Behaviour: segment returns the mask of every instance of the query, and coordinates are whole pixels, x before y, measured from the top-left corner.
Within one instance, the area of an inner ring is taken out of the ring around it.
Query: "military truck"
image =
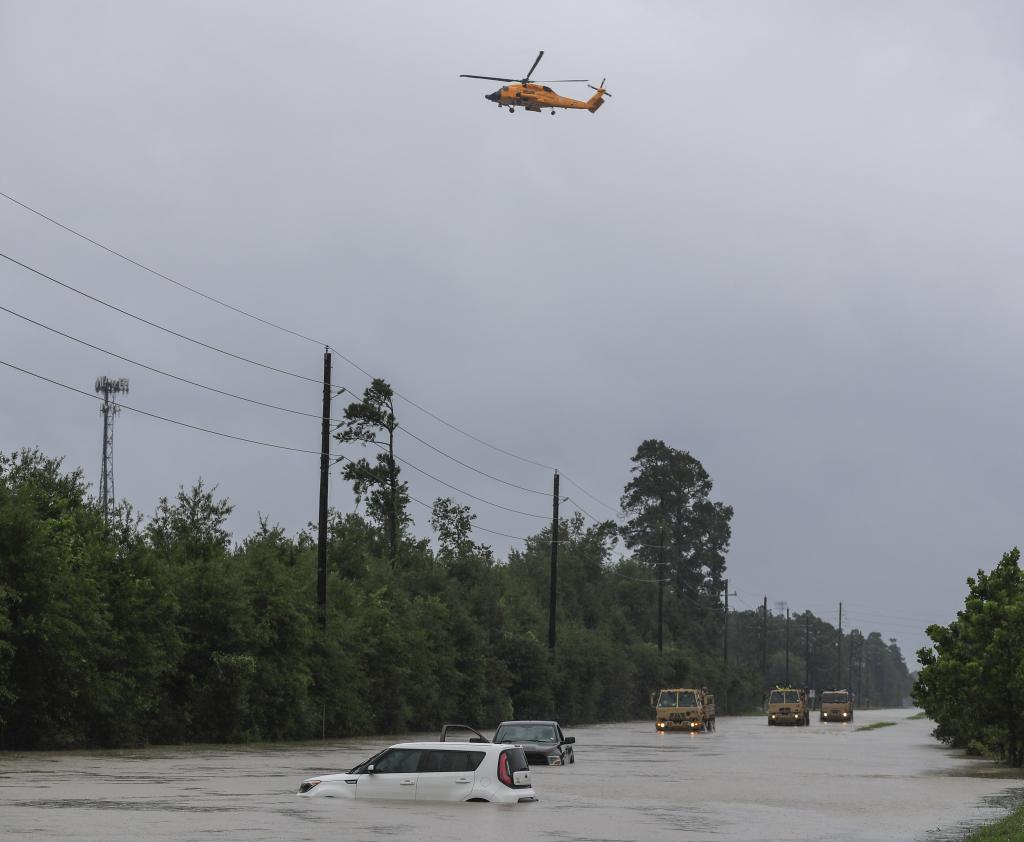
[[[716,716],[713,696],[709,694],[706,688],[667,688],[659,691],[656,703],[656,729],[661,732],[670,730],[703,731],[715,731]]]
[[[821,722],[849,722],[853,720],[853,694],[842,688],[841,690],[826,690],[822,691],[819,708]]]
[[[767,706],[767,720],[769,726],[780,725],[808,726],[810,722],[809,692],[804,688],[776,687],[769,694]]]

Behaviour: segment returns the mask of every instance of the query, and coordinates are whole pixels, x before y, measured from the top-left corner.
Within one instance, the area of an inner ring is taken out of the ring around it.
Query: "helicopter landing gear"
[[[509,107],[508,109],[510,113],[514,113],[514,107],[510,106]]]
[[[555,112],[554,108],[551,112],[551,115],[554,116],[556,112]]]

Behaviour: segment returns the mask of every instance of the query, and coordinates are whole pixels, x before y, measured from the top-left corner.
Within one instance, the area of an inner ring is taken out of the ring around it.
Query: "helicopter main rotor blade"
[[[517,82],[521,80],[500,77],[481,76],[469,74],[460,74],[460,78],[472,78],[508,82]]]
[[[562,79],[558,80],[531,80],[538,84],[564,83],[565,82],[588,82],[588,80],[582,79]]]
[[[524,78],[524,80],[529,80],[536,67],[539,63],[544,54],[544,50],[541,50],[538,55],[537,58]]]

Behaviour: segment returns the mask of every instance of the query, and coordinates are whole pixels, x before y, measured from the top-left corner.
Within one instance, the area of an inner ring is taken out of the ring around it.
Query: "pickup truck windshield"
[[[557,742],[555,730],[551,725],[537,724],[520,724],[516,725],[502,725],[495,735],[495,742],[514,742],[553,743]]]

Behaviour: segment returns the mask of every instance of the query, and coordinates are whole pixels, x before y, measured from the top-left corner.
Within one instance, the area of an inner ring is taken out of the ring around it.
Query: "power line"
[[[230,392],[180,376],[133,359],[93,344],[35,320],[1,305],[0,310],[71,341],[158,374],[195,387],[228,397],[275,410],[320,420],[321,415],[274,404]],[[477,473],[496,481],[523,491],[533,491],[480,470],[444,452],[405,428],[398,428],[413,438],[436,452]],[[455,490],[457,488],[396,456],[397,460],[402,462],[417,471]],[[512,509],[507,510],[517,513],[545,519],[547,515],[536,515]],[[485,499],[466,493],[466,495],[487,503]],[[344,419],[330,418],[330,422],[338,422]],[[547,496],[548,492],[533,492]],[[352,392],[345,386],[342,391]]]
[[[122,403],[120,408],[140,415],[219,437],[254,445],[293,452],[320,456],[321,451],[279,444],[227,433],[165,416]],[[13,364],[1,359],[0,364],[21,373],[95,400],[102,400],[101,397]],[[470,529],[527,543],[529,538],[502,532],[471,524]],[[410,500],[432,511],[434,506],[409,494]],[[330,454],[335,461],[343,460],[353,462],[350,458],[341,454]],[[460,493],[473,497],[460,489],[449,486]],[[636,579],[636,581],[656,582],[660,580]],[[608,572],[628,578],[614,571],[609,569]],[[568,540],[557,543],[572,543]]]
[[[498,508],[517,514],[540,519],[546,520],[548,516],[519,510],[501,505],[464,491],[450,484],[436,476],[418,467],[407,460],[401,457],[394,455],[396,461],[433,480],[468,497]],[[376,441],[372,443],[382,449],[386,449],[384,445]]]
[[[1,191],[0,196],[43,219],[109,253],[149,273],[216,304],[266,325],[320,346],[328,344],[260,317],[225,302],[160,272],[113,249],[96,240],[91,238]]]
[[[503,479],[476,468],[462,461],[431,444],[413,433],[407,427],[399,426],[398,431],[408,435],[414,439],[432,450],[466,468],[486,477],[516,489],[546,497],[550,496],[550,491],[533,489]]]
[[[207,349],[250,364],[259,367],[319,385],[323,384],[322,380],[262,363],[209,344],[146,319],[76,288],[15,259],[4,253],[0,252],[0,257],[85,298],[154,328]]]
[[[597,524],[608,521],[601,521],[597,519],[570,497],[566,496],[563,499],[570,503],[581,513]]]
[[[477,531],[481,531],[490,534],[520,541],[525,543],[530,539],[478,526],[471,523],[470,528]],[[434,506],[408,494],[410,500],[428,509],[432,510]]]
[[[119,402],[119,407],[142,415],[216,436],[261,446],[293,452],[320,455],[320,451],[268,442],[226,433],[164,416],[124,404]],[[0,359],[0,364],[28,375],[79,394],[98,400],[102,399],[85,391],[20,367]],[[438,479],[438,481],[462,495],[510,512],[532,516],[530,513],[520,512],[473,495]],[[334,460],[355,461],[342,454],[328,454]]]
[[[371,374],[342,352],[325,342],[256,315],[199,290],[126,255],[36,209],[8,194],[0,191],[0,195],[14,204],[77,237],[138,268],[200,297],[260,323],[320,346],[325,345],[347,363],[370,379],[374,379]],[[395,389],[394,394],[407,403],[445,426],[474,441],[504,455],[532,465],[554,471],[559,470],[554,466],[517,454],[478,437],[437,415]],[[564,478],[588,497],[616,514],[617,510],[593,495],[570,477],[562,473]],[[266,368],[310,380],[312,379],[255,362],[194,340],[188,339],[201,345]],[[32,271],[37,271],[4,255],[0,255]],[[114,307],[95,298],[91,299],[110,307]],[[144,322],[140,317],[125,313]],[[61,282],[43,275],[56,283]],[[153,325],[162,330],[168,329]]]
[[[320,451],[267,442],[214,430],[164,416],[124,404],[119,402],[118,406],[122,409],[162,421],[220,437],[266,447],[293,452],[320,455]],[[0,359],[0,364],[12,369],[76,393],[99,400],[103,400],[99,396],[95,396],[85,391],[20,367]]]
[[[125,310],[89,294],[0,252],[1,257],[62,287],[129,317],[179,338],[247,363],[314,383],[323,384],[320,380],[250,359],[178,332]],[[2,308],[7,312],[66,338],[169,377],[227,396],[283,411],[320,418],[320,416],[271,404],[237,395],[192,381],[135,361],[71,336],[6,308]],[[493,480],[523,491],[547,496],[547,492],[538,491],[500,478],[472,466],[436,447],[407,429],[401,428],[411,437],[433,450],[468,469]],[[546,515],[534,515],[530,515],[546,519]],[[350,394],[356,394],[346,387]]]
[[[205,384],[185,378],[130,358],[93,344],[37,321],[0,305],[0,310],[76,343],[152,372],[198,388],[213,392],[228,397],[275,410],[312,418],[321,419],[321,415],[285,407],[236,394]]]
[[[563,473],[562,476],[571,484],[592,500],[614,513],[616,521],[623,519],[623,514],[622,510],[611,506],[597,498],[572,479]]]

